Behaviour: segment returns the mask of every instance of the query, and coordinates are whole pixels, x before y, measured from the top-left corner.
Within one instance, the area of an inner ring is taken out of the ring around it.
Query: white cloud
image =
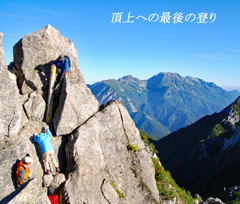
[[[193,56],[208,58],[217,59],[221,56],[214,54],[202,53],[198,53]]]
[[[46,20],[44,19],[34,18],[26,16],[21,16],[9,14],[6,14],[0,13],[0,15],[5,16],[13,17],[18,18],[30,19],[37,20]]]
[[[227,49],[228,51],[235,52],[239,52],[240,54],[240,50],[237,50]]]
[[[12,5],[14,7],[25,9],[36,11],[46,13],[57,15],[64,16],[68,17],[69,16],[63,13],[59,13],[57,12],[44,10],[32,8],[20,6]]]

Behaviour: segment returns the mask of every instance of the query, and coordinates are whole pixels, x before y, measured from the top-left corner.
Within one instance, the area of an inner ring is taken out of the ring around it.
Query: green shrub
[[[191,195],[191,194],[188,190],[187,192],[182,189],[179,187],[171,176],[171,174],[169,171],[165,171],[164,167],[163,166],[159,164],[159,159],[151,157],[154,165],[155,171],[155,176],[158,192],[159,190],[159,196],[160,196],[162,200],[170,200],[175,197],[176,197],[177,201],[180,196],[184,203],[189,204],[190,204],[194,203],[193,198]],[[171,185],[176,191],[176,193],[173,189],[169,189],[169,185]]]
[[[135,152],[138,152],[138,146],[137,145],[135,146],[131,144],[130,144],[126,146],[128,150],[131,150]]]
[[[147,136],[144,135],[140,137],[143,139],[144,143],[148,144],[149,142]]]
[[[113,188],[115,187],[115,181],[113,181],[111,182],[110,183]]]
[[[155,145],[153,143],[149,143],[149,145],[151,148],[153,153],[157,153],[159,152],[155,149]]]
[[[154,144],[149,142],[148,138],[152,136],[150,136],[144,131],[140,130],[139,129],[140,135],[145,144],[148,144],[150,147],[152,152],[154,153],[158,153],[159,152],[155,149],[155,145]]]
[[[124,192],[123,194],[121,191],[117,190],[116,191],[118,194],[120,198],[125,198]]]
[[[233,109],[235,109],[239,117],[240,117],[240,102],[237,102],[233,107]]]
[[[213,131],[213,135],[209,138],[214,137],[216,137],[228,131],[224,128],[223,127],[220,123],[218,123],[214,126]]]

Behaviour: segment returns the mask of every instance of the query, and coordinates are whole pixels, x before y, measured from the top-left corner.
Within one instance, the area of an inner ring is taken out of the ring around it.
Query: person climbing
[[[52,67],[55,66],[56,66],[58,75],[57,76],[56,80],[56,84],[58,84],[61,78],[64,74],[64,73],[68,75],[69,73],[69,69],[70,61],[68,57],[66,57],[62,54],[60,54],[58,58],[53,62]]]
[[[22,184],[23,184],[27,182],[30,178],[29,177],[30,171],[29,164],[33,162],[33,160],[29,154],[26,154],[26,155],[22,160],[17,163],[16,175],[17,177],[17,184],[19,188]]]
[[[40,135],[34,134],[33,138],[41,147],[43,155],[44,163],[44,168],[45,174],[50,174],[50,171],[49,160],[52,160],[52,162],[54,165],[56,169],[56,172],[60,172],[59,166],[58,165],[54,157],[54,149],[50,140],[50,138],[51,134],[48,125],[47,128],[47,132],[46,134],[42,133],[38,134]]]
[[[60,197],[56,194],[54,194],[55,190],[55,188],[54,187],[50,185],[48,191],[49,194],[48,197],[51,203],[52,204],[58,204],[59,198]]]

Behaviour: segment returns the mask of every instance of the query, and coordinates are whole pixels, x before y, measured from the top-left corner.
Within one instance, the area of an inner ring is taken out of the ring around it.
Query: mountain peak
[[[124,79],[122,80],[134,81],[138,81],[140,80],[136,78],[131,75],[126,75],[128,76],[125,76],[119,79],[119,80]]]
[[[178,73],[168,72],[160,72],[160,73],[153,76],[154,77],[181,77]]]

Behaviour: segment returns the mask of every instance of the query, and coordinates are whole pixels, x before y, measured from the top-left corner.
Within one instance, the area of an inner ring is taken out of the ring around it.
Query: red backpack
[[[50,194],[48,197],[51,203],[52,204],[58,204],[59,197],[57,196],[59,195],[54,195],[50,196]]]

